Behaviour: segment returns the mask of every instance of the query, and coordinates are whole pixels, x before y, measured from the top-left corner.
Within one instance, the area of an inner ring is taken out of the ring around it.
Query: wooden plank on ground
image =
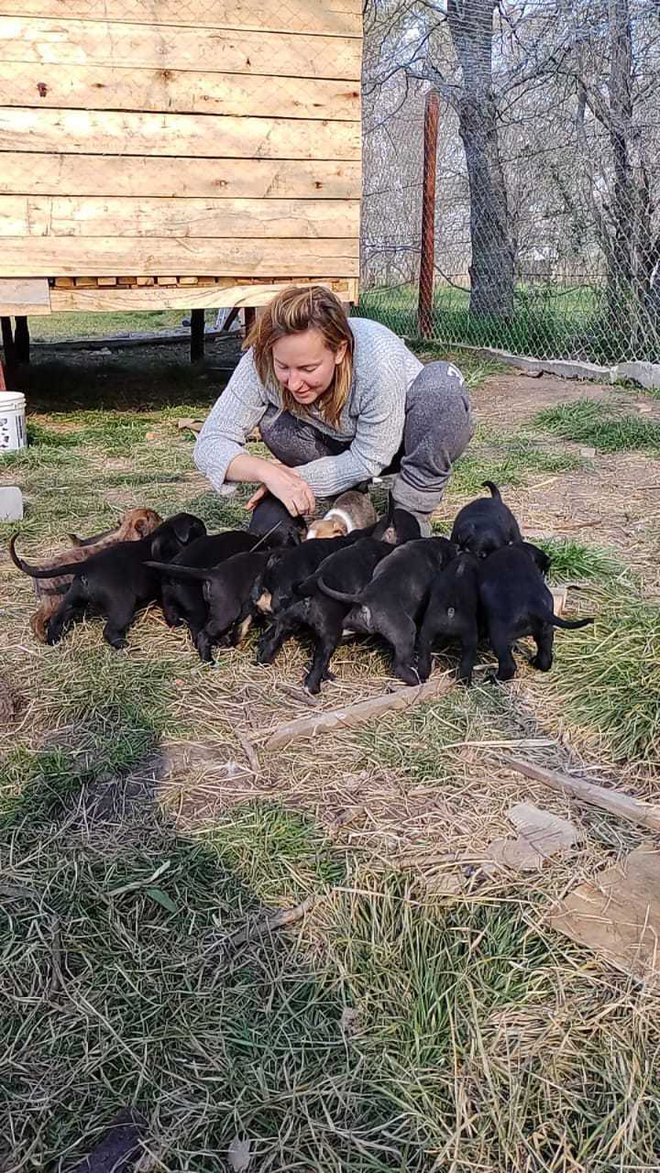
[[[660,808],[631,796],[616,788],[609,788],[544,767],[531,762],[502,754],[500,761],[509,768],[532,779],[540,782],[554,790],[604,810],[623,819],[645,826],[655,831],[660,831]]]
[[[342,238],[359,235],[359,201],[297,200],[278,200],[129,198],[0,196],[0,237],[36,236],[85,238],[106,236],[200,238]]]
[[[196,27],[118,23],[105,21],[57,20],[0,16],[0,62],[61,67],[72,65],[120,66],[129,69],[198,69],[201,62],[212,72],[264,75],[264,85],[272,87],[274,76],[333,78],[359,82],[361,75],[361,39],[329,36]]]
[[[95,196],[210,198],[220,196],[231,198],[286,198],[347,199],[360,197],[360,161],[297,160],[294,167],[288,160],[234,158],[131,157],[129,166],[118,164],[116,157],[91,154],[72,155],[53,153],[20,152],[3,153],[0,171],[0,194]]]
[[[231,282],[208,285],[165,287],[155,285],[155,278],[138,278],[138,287],[130,289],[119,286],[115,289],[84,288],[66,289],[56,288],[51,290],[51,302],[52,312],[103,312],[206,308],[212,309],[264,305],[290,282],[259,284],[244,283],[236,284]],[[350,291],[351,282],[334,281],[322,283],[330,285],[342,300],[351,300]],[[143,281],[147,281],[151,284],[145,288]]]
[[[59,152],[66,146],[66,153],[100,153],[114,155],[193,156],[210,158],[255,158],[356,160],[360,158],[360,123],[330,122],[296,119],[273,119],[211,115],[99,111],[78,111],[5,107],[0,109],[0,151]]]
[[[71,64],[64,68],[0,62],[0,106],[27,106],[162,112],[321,119],[356,121],[361,116],[359,83],[311,78],[279,78],[272,84],[259,76],[165,69],[134,70]]]
[[[660,992],[660,852],[651,845],[642,845],[616,864],[597,873],[591,880],[576,887],[561,901],[549,919],[553,928],[592,950],[616,968],[647,984],[653,990]]]
[[[112,18],[113,22],[202,26],[275,31],[290,31],[294,33],[320,33],[343,36],[362,36],[362,0],[263,0],[257,5],[251,0],[215,0],[212,5],[205,0],[158,0],[157,5],[151,0],[106,0],[102,5],[96,0],[0,0],[0,14],[18,17],[93,20]]]
[[[305,274],[309,277],[355,277],[358,272],[358,239],[276,240],[189,239],[89,238],[81,240],[70,237],[2,238],[1,269],[6,276],[36,276],[89,275],[120,276],[133,271],[145,275],[197,275],[219,269],[222,276],[253,276],[273,279]]]
[[[47,280],[40,278],[0,278],[0,317],[21,316],[25,315],[44,316],[50,314],[51,310],[50,301],[50,293]],[[2,257],[0,251],[0,269],[2,266]]]
[[[299,718],[282,725],[266,735],[265,749],[270,750],[282,748],[294,741],[316,736],[342,728],[356,727],[385,713],[404,709],[418,703],[438,699],[446,694],[456,684],[455,674],[446,673],[420,685],[402,688],[340,709],[320,711],[309,716]]]

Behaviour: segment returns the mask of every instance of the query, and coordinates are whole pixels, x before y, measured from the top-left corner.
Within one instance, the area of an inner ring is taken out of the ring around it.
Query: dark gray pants
[[[465,451],[474,431],[467,389],[458,369],[445,362],[438,361],[426,365],[411,385],[407,395],[403,442],[391,465],[381,475],[395,474],[391,497],[396,504],[414,514],[425,524],[441,500],[451,472],[452,463]],[[276,458],[291,467],[344,451],[350,444],[324,434],[307,421],[289,413],[270,408],[259,425],[263,441]]]

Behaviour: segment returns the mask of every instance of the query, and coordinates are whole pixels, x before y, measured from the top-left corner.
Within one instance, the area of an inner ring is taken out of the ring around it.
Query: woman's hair
[[[349,396],[353,369],[354,339],[344,308],[335,294],[320,284],[306,287],[291,286],[276,295],[257,318],[245,341],[245,348],[252,347],[256,369],[262,384],[281,388],[284,410],[300,413],[301,407],[289,392],[279,384],[275,374],[273,359],[273,344],[284,336],[303,332],[310,328],[317,329],[323,336],[326,346],[336,354],[343,342],[346,354],[336,367],[332,384],[317,402],[326,422],[335,425]]]

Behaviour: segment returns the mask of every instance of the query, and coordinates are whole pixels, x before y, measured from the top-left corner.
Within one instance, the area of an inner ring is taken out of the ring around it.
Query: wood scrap
[[[542,783],[552,789],[604,810],[612,814],[655,831],[660,832],[660,807],[651,804],[631,796],[616,788],[609,788],[553,770],[548,769],[534,763],[502,754],[499,758],[502,764],[518,773]]]
[[[191,430],[196,433],[200,432],[203,425],[203,421],[198,420],[186,417],[177,420],[177,426],[178,430]]]
[[[317,896],[311,895],[296,906],[286,909],[282,909],[259,918],[229,937],[224,943],[224,947],[232,950],[265,936],[269,936],[275,931],[293,924],[302,919],[318,900]]]
[[[554,929],[592,950],[609,963],[660,992],[660,852],[647,845],[634,850],[620,862],[603,870],[591,880],[578,886],[564,898],[550,917],[550,923]]]
[[[260,735],[266,738],[265,748],[269,750],[281,748],[293,741],[311,737],[340,728],[349,728],[358,726],[386,712],[404,709],[418,703],[438,699],[446,694],[455,685],[455,675],[446,673],[417,686],[408,686],[338,709],[322,711],[310,716],[298,718],[280,726],[272,731],[266,731]]]
[[[568,587],[566,585],[551,588],[551,593],[553,597],[553,608],[555,616],[562,616],[566,610],[568,598]]]
[[[501,868],[516,871],[539,871],[550,857],[569,849],[577,843],[580,837],[577,829],[570,821],[529,803],[518,803],[509,810],[508,817],[518,832],[518,836],[497,838],[489,845],[483,870],[490,874]]]

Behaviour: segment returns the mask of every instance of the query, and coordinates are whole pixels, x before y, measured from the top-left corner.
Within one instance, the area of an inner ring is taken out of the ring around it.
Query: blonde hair
[[[322,335],[326,346],[335,353],[345,344],[345,355],[336,366],[333,381],[317,402],[324,420],[331,425],[336,425],[350,392],[353,370],[354,338],[343,306],[334,293],[322,285],[290,286],[275,296],[256,320],[245,341],[245,348],[252,347],[256,369],[262,384],[279,387],[284,409],[292,413],[304,411],[287,390],[279,384],[275,374],[273,359],[273,344],[282,337],[316,328]]]

